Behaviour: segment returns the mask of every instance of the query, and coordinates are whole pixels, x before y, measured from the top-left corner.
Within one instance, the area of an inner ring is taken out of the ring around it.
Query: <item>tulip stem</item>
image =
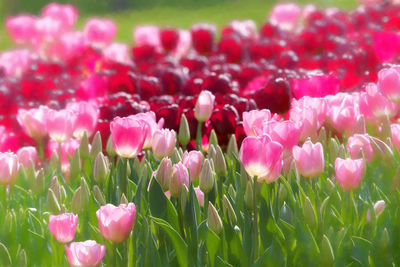
[[[196,147],[198,151],[202,151],[202,122],[199,121],[197,126],[196,139]]]
[[[205,219],[207,220],[208,214],[208,203],[209,201],[208,192],[206,193],[204,193],[204,214],[203,214]]]
[[[179,224],[180,229],[182,238],[185,240],[186,240],[185,235],[183,224],[183,217],[182,210],[181,201],[180,197],[175,199],[177,200],[176,204],[177,202],[177,208]]]
[[[258,256],[258,245],[259,247],[258,240],[258,220],[257,195],[256,191],[257,189],[257,177],[256,175],[253,179],[253,211],[254,209],[253,218],[253,232],[254,236],[253,237],[254,241],[253,250],[253,262],[255,262]]]
[[[121,180],[121,191],[126,195],[124,196],[128,197],[127,190],[128,180],[127,171],[128,159],[126,158],[122,158],[122,168],[123,168]],[[119,199],[119,196],[118,197]]]
[[[43,140],[42,138],[38,138],[37,141],[37,145],[39,157],[42,163],[44,164],[44,159],[45,161],[44,155]]]

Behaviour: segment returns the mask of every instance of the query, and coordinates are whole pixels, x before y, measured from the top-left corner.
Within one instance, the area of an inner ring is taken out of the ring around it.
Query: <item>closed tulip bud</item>
[[[110,172],[108,158],[104,156],[102,152],[100,152],[96,157],[94,164],[93,171],[93,176],[96,182],[103,184],[105,183]]]
[[[185,151],[182,158],[182,163],[188,168],[191,181],[195,182],[198,178],[200,174],[202,168],[203,156],[201,152],[197,151],[191,151],[189,152]]]
[[[32,186],[33,191],[38,194],[42,193],[42,192],[44,189],[45,177],[43,168],[41,168],[37,173],[36,171],[35,177],[35,181],[33,181]]]
[[[305,221],[310,227],[312,229],[317,226],[317,215],[313,205],[308,197],[306,197],[304,201],[303,208],[303,212]]]
[[[27,258],[26,251],[23,249],[22,249],[19,254],[18,259],[18,266],[23,267],[27,266]]]
[[[71,204],[71,208],[72,212],[77,214],[81,213],[82,209],[83,209],[81,200],[82,198],[82,188],[80,187],[78,187],[75,191],[72,197]]]
[[[329,149],[328,152],[330,161],[332,162],[336,159],[339,149],[339,145],[335,138],[331,138],[329,142],[328,149]]]
[[[385,250],[386,249],[387,249],[390,244],[390,237],[386,227],[384,229],[378,246]]]
[[[124,193],[123,192],[120,200],[120,204],[126,204],[126,206],[129,202],[126,197]]]
[[[100,189],[96,184],[93,188],[93,196],[95,200],[98,204],[99,205],[101,206],[106,204],[104,197]]]
[[[208,211],[208,215],[207,222],[209,229],[216,233],[217,235],[221,234],[221,233],[223,229],[222,221],[217,211],[214,206],[211,202],[209,202]]]
[[[50,214],[49,221],[49,229],[58,242],[62,243],[66,243],[71,242],[74,238],[76,230],[78,220],[78,216],[73,214],[74,213],[65,213],[55,216]]]
[[[206,90],[203,90],[199,95],[196,104],[195,103],[194,114],[195,118],[200,122],[204,122],[208,120],[211,116],[213,110],[215,97],[212,93]]]
[[[251,211],[254,209],[253,198],[253,190],[252,181],[249,180],[247,183],[246,189],[245,191],[244,200],[247,208]]]
[[[181,189],[183,185],[189,186],[189,176],[187,168],[180,162],[173,166],[173,173],[170,182],[169,189],[171,196],[176,197],[178,197]]]
[[[212,146],[217,147],[218,143],[218,139],[216,133],[214,129],[212,129],[209,137],[209,145],[214,145]]]
[[[201,208],[202,207],[204,206],[204,194],[199,187],[195,187],[197,188],[194,188],[194,191],[196,195],[196,197]]]
[[[324,157],[322,144],[320,143],[313,144],[311,141],[306,141],[302,147],[294,146],[292,152],[296,167],[299,173],[305,177],[313,178],[324,172]]]
[[[176,164],[182,161],[182,157],[180,155],[179,151],[175,148],[173,153],[171,157],[171,160],[173,164]]]
[[[73,179],[79,176],[81,170],[82,165],[81,167],[80,153],[79,149],[77,150],[76,150],[71,160],[69,171],[69,179]]]
[[[82,202],[87,203],[89,202],[90,196],[90,190],[88,185],[84,177],[81,177],[81,181],[80,185],[82,189]]]
[[[156,130],[153,135],[151,143],[152,145],[152,151],[156,158],[161,159],[165,157],[170,157],[174,151],[175,146],[176,142],[176,134],[174,130],[163,129],[161,130]]]
[[[90,154],[91,159],[95,159],[97,155],[101,152],[102,152],[102,144],[101,135],[99,131],[97,131],[94,137],[91,145]]]
[[[55,214],[59,214],[61,210],[59,203],[55,194],[52,190],[51,188],[48,189],[47,202],[47,206],[48,210]]]
[[[101,207],[96,213],[98,221],[100,233],[101,233],[103,237],[115,243],[120,243],[124,241],[129,235],[133,227],[133,223],[135,218],[136,208],[132,202],[128,204],[121,204],[117,207],[111,204],[106,205]]]
[[[168,190],[169,189],[170,181],[174,171],[171,160],[168,158],[163,158],[157,170],[155,177],[161,186],[164,192]]]
[[[50,182],[49,189],[51,189],[55,195],[58,201],[59,199],[60,203],[62,199],[61,193],[61,189],[59,181],[57,176],[54,176],[51,180]]]
[[[287,194],[288,195],[287,191],[284,185],[281,183],[279,187],[279,191],[278,198],[279,196],[279,200],[282,204],[287,198]]]
[[[230,138],[228,143],[227,152],[228,156],[233,157],[237,157],[238,159],[238,155],[239,155],[237,143],[235,135],[232,134]]]
[[[233,199],[235,199],[236,195],[236,193],[234,188],[231,183],[228,188],[228,192],[229,196]]]
[[[377,219],[384,210],[386,206],[385,202],[384,200],[380,200],[376,202],[373,204],[375,216]],[[371,211],[369,210],[368,209],[366,218],[368,222],[371,221]]]
[[[106,147],[106,151],[107,153],[110,157],[114,157],[116,156],[116,152],[114,148],[112,137],[112,135],[110,135],[107,141]]]
[[[68,261],[71,266],[85,266],[90,267],[99,265],[106,251],[106,247],[103,245],[101,245],[92,240],[88,240],[83,242],[72,242],[69,247],[65,244],[65,250]]]
[[[358,187],[362,178],[364,169],[364,164],[363,159],[351,160],[353,159],[345,159],[337,158],[335,161],[335,167],[336,179],[338,183],[342,188],[343,190],[350,191]]]
[[[223,197],[223,207],[224,209],[228,214],[229,219],[233,226],[237,224],[237,217],[235,212],[230,202],[226,196],[225,194]]]
[[[247,173],[243,165],[241,163],[240,165],[240,179],[242,188],[245,188],[246,187],[249,180],[251,179]]]
[[[319,130],[318,141],[319,142],[321,143],[323,147],[326,147],[327,143],[327,133],[325,127],[321,127],[320,132]]]
[[[215,146],[211,144],[208,149],[207,154],[207,159],[212,160],[210,159],[215,160],[216,153]]]
[[[86,130],[83,134],[83,135],[80,142],[79,150],[81,158],[84,159],[88,158],[90,154],[89,147],[89,141]]]
[[[216,146],[215,166],[215,170],[218,176],[226,176],[227,174],[227,168],[225,158],[223,153],[219,145]]]
[[[337,157],[344,158],[346,158],[347,155],[346,150],[344,144],[340,144],[339,147],[337,154]]]
[[[205,193],[207,193],[211,191],[213,189],[215,181],[214,173],[211,167],[211,164],[209,160],[207,159],[205,159],[203,166],[203,167],[200,173],[199,184],[200,189]]]
[[[181,201],[181,206],[182,212],[184,215],[184,213],[186,206],[188,198],[188,195],[189,191],[186,185],[184,183],[183,186],[181,188],[180,194],[179,201]]]
[[[4,152],[5,153],[0,153],[0,183],[4,186],[6,186],[11,185],[15,183],[18,177],[19,165],[18,161],[18,157],[14,153]]]
[[[185,115],[183,114],[182,114],[179,128],[179,132],[178,135],[179,141],[184,148],[186,147],[190,140],[191,139],[189,125]]]

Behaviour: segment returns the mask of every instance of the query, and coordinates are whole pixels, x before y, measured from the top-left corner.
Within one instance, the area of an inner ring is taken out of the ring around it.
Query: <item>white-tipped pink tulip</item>
[[[0,184],[4,185],[5,186],[14,184],[18,176],[19,167],[18,156],[13,153],[7,152],[3,152],[5,153],[0,153]]]
[[[47,135],[47,126],[46,122],[48,114],[50,110],[47,106],[41,106],[38,108],[26,110],[24,109],[18,109],[17,120],[20,125],[25,133],[29,136],[35,139],[41,139]]]
[[[17,152],[18,162],[26,168],[28,168],[31,166],[31,162],[34,164],[36,164],[37,158],[37,151],[35,147],[31,146],[21,147]]]
[[[99,225],[99,229],[102,236],[107,239],[115,243],[120,243],[124,241],[128,236],[133,228],[133,224],[135,217],[136,209],[134,203],[130,203],[126,204],[121,204],[117,207],[111,204],[107,204],[99,209],[96,213]]]
[[[355,134],[349,138],[346,146],[351,158],[354,159],[362,158],[362,152],[364,153],[365,159],[370,163],[373,159],[373,149],[371,144],[370,137],[368,134]]]
[[[346,191],[350,191],[357,188],[361,181],[363,175],[364,167],[364,163],[363,159],[359,159],[353,160],[349,158],[345,159],[337,158],[335,161],[335,167],[336,179],[339,185],[342,189]]]
[[[266,135],[259,137],[247,137],[243,140],[239,154],[240,159],[247,173],[252,177],[257,177],[259,182],[265,180],[270,183],[276,180],[280,175],[282,168],[283,164],[282,155],[283,149],[282,145],[276,142],[272,141],[270,137]]]
[[[46,121],[47,130],[49,134],[50,138],[59,143],[63,142],[71,138],[74,131],[74,127],[76,116],[72,111],[65,109],[57,111],[55,110],[50,110],[47,112]]]
[[[75,138],[82,138],[86,131],[89,137],[90,137],[94,131],[96,126],[99,115],[99,111],[97,105],[90,102],[74,102],[67,105],[67,109],[71,110],[75,114],[75,118],[73,127],[74,131],[73,134]]]
[[[199,95],[196,104],[195,103],[194,114],[195,118],[200,122],[204,122],[208,120],[211,116],[213,109],[214,105],[215,97],[210,91],[204,90]]]
[[[83,242],[75,242],[71,243],[69,247],[65,244],[65,249],[68,261],[71,266],[76,267],[90,267],[99,265],[103,258],[107,248],[103,245],[101,245],[92,240],[88,240]]]
[[[318,142],[318,143],[314,144],[310,141],[306,141],[302,147],[294,146],[292,152],[294,161],[297,169],[300,174],[305,177],[309,178],[313,178],[324,172],[324,157],[322,144]]]
[[[162,129],[163,130],[159,130],[155,131],[152,140],[152,151],[156,158],[160,159],[171,156],[174,150],[176,143],[176,134],[174,130]]]
[[[49,229],[58,242],[62,243],[66,243],[70,242],[74,239],[78,220],[78,216],[73,214],[74,213],[62,213],[64,214],[56,215],[50,215],[49,218]]]

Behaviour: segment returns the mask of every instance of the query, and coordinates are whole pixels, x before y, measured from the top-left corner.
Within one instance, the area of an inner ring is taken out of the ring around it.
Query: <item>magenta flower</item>
[[[146,137],[148,129],[148,125],[140,120],[133,119],[132,117],[127,117],[123,118],[117,117],[110,123],[110,128],[113,142],[116,153],[121,157],[126,158],[132,158],[136,157],[138,153],[142,150]]]
[[[147,149],[152,147],[152,140],[154,133],[158,130],[162,129],[164,122],[164,118],[160,119],[158,123],[157,124],[155,113],[151,111],[149,112],[140,113],[133,115],[129,116],[129,118],[132,118],[136,120],[140,120],[148,125],[148,128],[147,128],[145,141],[143,147],[143,149]]]
[[[262,134],[266,134],[270,136],[272,140],[281,144],[286,154],[291,152],[293,146],[298,144],[299,142],[301,131],[301,125],[292,121],[288,120],[280,122],[275,121],[271,121],[264,123],[263,130]]]
[[[73,214],[74,213],[62,213],[64,214],[56,215],[50,215],[49,218],[49,229],[58,242],[62,243],[66,243],[71,242],[74,238],[76,230],[78,220],[78,216]]]
[[[337,158],[335,161],[335,167],[336,179],[341,188],[346,191],[350,191],[358,187],[362,178],[363,173],[364,169],[364,164],[363,159],[352,160],[348,158],[346,159]]]
[[[324,172],[324,157],[322,144],[318,142],[318,143],[314,144],[310,141],[306,141],[302,147],[294,146],[292,152],[294,161],[297,169],[300,174],[305,177],[309,178],[313,178]]]
[[[18,158],[14,153],[6,152],[1,153],[0,151],[0,184],[1,184],[5,186],[14,184],[18,176],[19,167]]]
[[[36,33],[36,29],[35,24],[37,17],[30,15],[23,14],[12,17],[7,18],[6,22],[6,26],[7,30],[10,34],[14,42],[18,44],[34,44],[36,37],[37,39]]]
[[[75,242],[71,243],[69,247],[65,244],[65,249],[68,261],[71,266],[76,267],[88,267],[95,266],[99,265],[106,251],[106,247],[103,245],[101,245],[92,240],[88,240],[83,242]]]
[[[259,182],[265,180],[270,183],[276,180],[280,175],[282,168],[283,164],[282,155],[283,149],[282,145],[277,142],[271,140],[271,138],[267,135],[259,137],[247,137],[243,140],[239,154],[240,159],[244,167],[248,174],[252,177],[257,177]]]
[[[127,238],[133,227],[133,221],[134,223],[136,209],[133,203],[127,204],[121,204],[117,207],[111,204],[107,204],[101,207],[96,213],[99,225],[99,230],[103,237],[113,242],[117,243],[121,243]]]
[[[46,122],[47,130],[49,134],[50,138],[59,143],[63,142],[71,138],[74,131],[74,127],[76,116],[72,111],[65,109],[57,111],[55,110],[49,110],[46,117]]]

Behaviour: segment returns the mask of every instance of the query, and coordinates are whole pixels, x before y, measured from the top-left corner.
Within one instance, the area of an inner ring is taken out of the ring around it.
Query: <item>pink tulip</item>
[[[78,216],[73,214],[74,213],[62,213],[64,214],[56,215],[50,215],[49,220],[49,229],[58,242],[62,243],[66,243],[71,242],[74,238],[76,230],[78,220]]]
[[[117,207],[111,204],[107,204],[101,207],[96,213],[99,225],[99,230],[103,237],[111,241],[116,243],[120,243],[124,241],[129,235],[133,227],[133,221],[134,223],[136,209],[134,203],[130,203],[126,204],[121,204]]]
[[[14,153],[6,152],[0,152],[0,184],[4,185],[5,186],[14,184],[18,176],[19,167],[18,158]]]
[[[176,47],[172,52],[172,55],[177,58],[180,58],[187,53],[191,46],[192,42],[191,35],[189,31],[187,30],[179,30],[179,39],[178,43]]]
[[[374,208],[375,217],[378,218],[382,212],[383,212],[386,207],[386,204],[384,200],[380,200],[376,202],[375,202],[373,206]],[[371,211],[368,209],[366,217],[367,221],[370,222],[371,220]]]
[[[280,175],[282,168],[283,164],[282,155],[283,149],[282,145],[277,142],[271,140],[271,139],[268,135],[264,135],[260,137],[247,137],[243,140],[239,154],[240,159],[245,169],[250,176],[251,177],[257,177],[259,182],[265,180],[270,183],[276,180]]]
[[[164,123],[164,119],[160,119],[158,123],[157,124],[155,113],[153,111],[141,113],[139,113],[128,117],[137,120],[139,120],[147,124],[148,126],[146,133],[145,143],[144,141],[143,149],[147,149],[152,147],[152,139],[154,134],[158,129],[162,129]]]
[[[292,86],[294,94],[296,98],[300,98],[304,96],[317,97],[323,97],[327,95],[333,95],[339,92],[340,88],[340,79],[332,75],[322,74],[314,75],[306,78],[294,79],[292,82]]]
[[[99,111],[97,105],[89,102],[74,102],[67,105],[67,109],[73,111],[76,117],[74,123],[74,127],[73,125],[74,130],[73,135],[77,138],[81,139],[86,131],[89,138],[94,131],[96,126],[99,115]]]
[[[297,25],[299,18],[301,14],[301,9],[297,4],[291,3],[287,3],[283,4],[279,4],[275,5],[271,12],[269,20],[271,24],[276,25],[281,29],[290,31],[294,30]]]
[[[194,114],[195,118],[200,122],[204,122],[208,120],[211,116],[213,110],[215,97],[212,93],[206,90],[203,90],[199,95],[196,104],[195,103]]]
[[[69,247],[65,244],[65,249],[68,261],[71,266],[76,267],[88,267],[95,266],[99,265],[106,251],[106,247],[103,245],[101,245],[92,240],[88,240],[83,242],[75,242],[71,243]]]
[[[382,94],[378,90],[377,86],[373,83],[369,83],[365,88],[366,92],[359,95],[361,99],[359,103],[360,107],[360,111],[364,114],[365,112],[368,117],[372,112],[372,116],[377,119],[383,119],[387,117],[391,118],[395,116],[398,111],[398,107],[396,103],[392,102]]]
[[[35,24],[37,17],[30,15],[25,14],[21,14],[16,16],[7,18],[6,23],[6,27],[12,38],[15,43],[20,44],[33,44],[36,37],[36,29]]]
[[[51,3],[47,5],[42,9],[42,15],[45,17],[49,17],[55,20],[58,20],[70,28],[74,26],[76,22],[78,14],[78,10],[73,6],[68,4],[65,5],[56,3]]]
[[[279,121],[281,119],[279,115],[276,114],[272,115],[270,111],[268,109],[264,109],[262,110],[254,110],[247,112],[243,112],[243,124],[244,130],[247,136],[257,136],[256,132],[261,132],[263,127],[263,123],[271,120],[275,121]]]
[[[315,110],[311,109],[304,109],[300,112],[294,113],[291,111],[291,119],[299,125],[301,130],[300,135],[300,140],[303,141],[307,140],[309,138],[314,138],[317,136],[318,128],[319,130],[318,123],[318,114]]]
[[[281,122],[271,121],[264,123],[263,130],[262,134],[266,134],[270,136],[272,140],[281,144],[286,154],[291,153],[293,146],[298,144],[299,142],[301,130],[301,125],[298,124],[292,121],[287,120]]]
[[[41,106],[38,108],[28,110],[22,109],[18,109],[17,120],[20,125],[25,133],[29,136],[35,139],[41,139],[47,135],[47,127],[46,123],[47,115],[50,110],[47,106]]]
[[[303,176],[309,178],[313,178],[324,172],[324,157],[322,144],[318,142],[318,143],[314,144],[310,141],[306,141],[302,147],[294,146],[292,152],[296,167],[299,173]]]
[[[31,163],[36,164],[37,158],[37,151],[35,147],[31,146],[21,147],[17,152],[17,155],[19,163],[23,165],[25,168],[29,168]]]
[[[371,145],[370,136],[367,134],[355,134],[348,139],[347,145],[346,147],[352,159],[362,158],[362,154],[361,151],[363,152],[365,157],[368,162],[372,162],[373,158],[373,149]]]
[[[63,24],[60,20],[52,18],[53,17],[41,17],[43,18],[39,18],[35,21],[36,33],[36,34],[39,40],[39,42],[50,42],[54,41],[59,38],[60,35],[65,32],[68,31],[69,27],[65,24]]]
[[[327,116],[330,123],[335,130],[341,133],[344,133],[348,135],[352,134],[360,113],[357,103],[356,99],[352,96],[347,94],[343,95],[343,94],[334,98],[343,97],[339,105],[334,102],[328,103],[328,109]]]
[[[68,140],[61,143],[61,162],[62,166],[70,165],[69,164],[69,156],[71,159],[74,155],[75,151],[79,148],[80,144],[80,140],[72,138]],[[47,158],[51,158],[51,157],[54,152],[58,155],[59,153],[58,148],[59,150],[59,145],[56,141],[52,140],[51,139],[48,143],[46,150],[46,154]]]
[[[118,62],[118,63],[129,64],[131,63],[129,52],[129,49],[127,45],[122,43],[117,43],[115,42],[106,47],[103,51],[104,58],[108,60]]]
[[[17,76],[21,76],[29,67],[31,63],[31,53],[29,50],[25,49],[19,49],[17,50],[11,50],[5,51],[0,54],[0,66],[3,67],[6,75],[12,77]]]
[[[391,124],[391,131],[393,144],[395,145],[398,151],[400,151],[400,124],[394,123],[395,124]]]
[[[91,19],[87,21],[84,27],[84,33],[87,40],[90,43],[101,46],[104,46],[110,43],[116,34],[117,28],[113,21],[112,20],[95,18],[91,18]]]
[[[364,169],[364,164],[363,159],[359,159],[353,160],[349,158],[346,159],[336,158],[335,163],[335,167],[336,179],[341,188],[346,191],[350,191],[358,187],[362,178]]]
[[[143,26],[138,26],[134,29],[134,33],[133,33],[135,44],[139,46],[144,45],[150,45],[158,48],[161,47],[161,42],[159,36],[159,29],[157,26],[149,25],[141,25]]]
[[[140,120],[136,120],[130,117],[121,118],[117,117],[111,122],[110,127],[111,133],[115,151],[120,157],[127,158],[132,158],[136,157],[138,153],[142,150],[145,140],[148,129],[148,125],[144,123]]]
[[[181,189],[184,183],[188,188],[189,186],[189,176],[187,168],[181,163],[183,162],[179,162],[173,166],[173,174],[170,181],[169,191],[171,196],[178,197]]]
[[[88,44],[86,42],[83,32],[79,31],[72,31],[63,33],[57,41],[52,47],[50,51],[53,57],[65,60],[69,60],[81,55],[84,51]]]
[[[96,74],[91,74],[80,82],[80,85],[77,91],[77,98],[81,100],[87,101],[104,97],[107,95],[108,86],[106,81],[104,77]]]
[[[378,76],[378,83],[377,83],[380,91],[387,97],[392,101],[399,103],[400,103],[400,70],[397,68],[391,67],[393,68],[386,68],[379,71]]]
[[[203,158],[202,153],[198,151],[191,151],[189,152],[185,151],[182,158],[182,162],[189,171],[190,179],[194,183],[198,178],[200,174],[202,168],[202,164]]]
[[[194,191],[196,195],[196,197],[201,208],[202,207],[204,206],[204,194],[199,187],[195,187],[194,190]]]
[[[174,150],[176,143],[176,134],[174,130],[164,129],[160,130],[156,130],[153,136],[152,141],[152,151],[156,158],[160,159],[171,156]]]
[[[72,111],[65,109],[57,111],[55,110],[49,110],[47,114],[46,121],[47,130],[49,134],[50,138],[57,142],[61,143],[71,138],[74,131],[74,127],[76,116]]]

